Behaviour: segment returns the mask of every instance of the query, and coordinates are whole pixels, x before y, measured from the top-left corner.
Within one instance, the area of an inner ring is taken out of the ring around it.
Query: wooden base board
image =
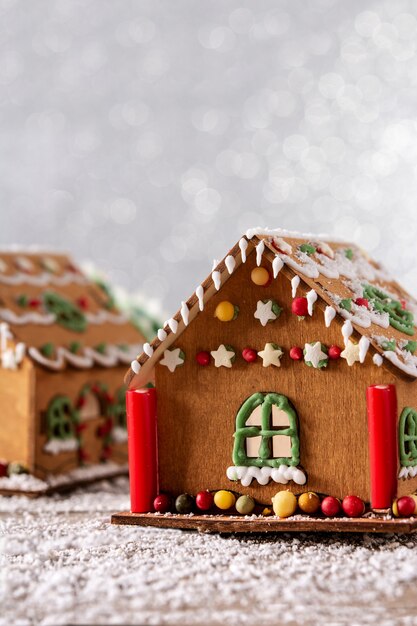
[[[28,490],[8,489],[0,488],[0,496],[24,496],[30,498],[37,498],[43,496],[48,496],[57,493],[65,493],[73,490],[77,488],[82,487],[104,480],[113,479],[119,477],[128,475],[128,471],[124,468],[119,470],[115,470],[111,473],[93,478],[80,479],[65,483],[47,487],[43,489],[35,490]]]
[[[141,514],[128,512],[123,512],[112,515],[111,524],[122,525],[135,525],[188,530],[195,530],[205,533],[251,533],[310,532],[361,533],[395,533],[408,534],[417,532],[417,518],[395,518],[387,519],[383,517],[341,518],[327,518],[300,516],[284,519],[273,517],[242,517],[222,515],[192,515],[170,514],[165,515],[150,513]]]

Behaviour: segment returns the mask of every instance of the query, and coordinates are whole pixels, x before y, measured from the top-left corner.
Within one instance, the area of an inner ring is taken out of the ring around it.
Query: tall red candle
[[[147,389],[128,390],[126,396],[129,466],[131,510],[134,514],[153,511],[153,501],[158,492],[157,441],[156,398],[156,388],[145,388]]]
[[[371,486],[371,507],[375,509],[383,509],[391,506],[397,490],[397,456],[398,452],[397,439],[397,404],[396,389],[394,385],[374,385],[367,388],[367,400],[370,472]]]

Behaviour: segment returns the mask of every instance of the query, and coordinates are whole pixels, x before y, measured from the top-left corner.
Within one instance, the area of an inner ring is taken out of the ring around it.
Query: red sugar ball
[[[257,358],[257,352],[253,349],[249,348],[245,348],[242,352],[242,356],[245,361],[249,363],[250,363],[254,362]]]
[[[300,317],[304,317],[308,315],[308,305],[307,298],[305,297],[298,297],[293,299],[292,304],[292,313]]]
[[[29,308],[35,308],[41,305],[41,301],[40,300],[36,298],[33,298],[28,301]]]
[[[197,493],[195,502],[198,509],[203,510],[201,511],[206,511],[212,508],[214,500],[214,497],[212,493],[206,490],[207,491],[201,491]]]
[[[343,499],[342,503],[342,507],[345,514],[349,517],[355,518],[360,517],[364,514],[365,510],[365,505],[363,501],[359,497],[352,495],[348,495]]]
[[[202,366],[206,366],[209,365],[210,361],[210,353],[206,351],[201,351],[196,354],[196,360],[198,364]]]
[[[413,515],[415,510],[415,503],[414,499],[409,496],[401,496],[397,501],[398,515],[402,517],[408,517]]]
[[[8,463],[6,462],[0,461],[0,478],[3,477],[7,476],[8,468]]]
[[[290,353],[289,354],[291,359],[298,361],[302,360],[304,355],[303,356],[303,351],[301,347],[295,346],[290,349]]]
[[[355,304],[356,304],[359,306],[363,306],[369,309],[369,302],[367,298],[358,298],[355,300]]]
[[[171,500],[169,496],[167,494],[161,493],[154,499],[153,505],[154,509],[156,512],[165,513],[169,511],[171,507]]]
[[[333,517],[339,514],[341,508],[340,503],[338,499],[332,496],[326,496],[321,503],[321,509],[323,514],[328,517]]]
[[[335,345],[331,345],[328,350],[328,354],[329,358],[335,360],[340,358],[340,353],[341,355],[342,350],[341,348]]]

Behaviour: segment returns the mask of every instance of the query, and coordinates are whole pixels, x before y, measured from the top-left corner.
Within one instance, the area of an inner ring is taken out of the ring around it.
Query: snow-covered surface
[[[291,535],[227,537],[166,529],[110,526],[109,519],[111,512],[128,508],[128,480],[122,478],[109,482],[103,482],[67,495],[31,500],[16,497],[0,498],[1,542],[0,625],[120,624],[215,625],[284,624],[293,625],[325,623],[331,625],[376,624],[383,626],[416,624],[417,540],[416,536],[326,535]]]

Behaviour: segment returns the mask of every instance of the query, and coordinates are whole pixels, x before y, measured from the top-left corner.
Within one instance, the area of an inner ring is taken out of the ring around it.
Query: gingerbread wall
[[[185,352],[185,362],[172,373],[160,363],[156,367],[156,384],[158,395],[158,425],[160,489],[175,494],[186,492],[193,493],[203,489],[230,489],[251,495],[261,502],[268,503],[272,495],[283,488],[298,492],[312,490],[340,497],[350,493],[369,501],[368,433],[365,394],[367,386],[373,384],[396,383],[400,410],[406,405],[417,406],[417,384],[394,376],[391,370],[372,364],[372,349],[368,352],[364,364],[355,363],[351,368],[344,359],[329,362],[327,368],[319,370],[307,366],[303,361],[295,362],[289,356],[290,347],[320,341],[328,346],[335,344],[343,348],[340,320],[335,319],[329,328],[324,327],[323,306],[319,301],[315,304],[313,316],[300,321],[291,312],[291,271],[285,267],[269,287],[258,287],[250,279],[251,271],[256,265],[253,251],[245,264],[238,267],[219,292],[215,294],[170,349],[178,347]],[[299,486],[291,482],[285,486],[271,481],[264,487],[253,481],[249,488],[227,478],[226,469],[233,464],[232,455],[236,413],[246,398],[258,391],[279,393],[288,397],[299,415],[300,465],[307,473],[307,484]],[[196,352],[216,350],[220,344],[229,344],[236,350],[237,358],[231,369],[214,367],[213,359],[208,367],[199,366],[195,360]],[[245,362],[240,353],[247,346],[260,352],[268,342],[278,343],[284,350],[280,368],[272,367],[264,368],[260,357],[252,364]],[[279,319],[263,327],[254,316],[257,300],[275,299],[283,308]],[[239,317],[232,322],[222,322],[214,317],[215,307],[225,299],[240,307]],[[296,296],[304,295],[308,288],[301,282]],[[408,493],[417,480],[406,480]],[[263,265],[270,270],[270,264],[264,254]]]

